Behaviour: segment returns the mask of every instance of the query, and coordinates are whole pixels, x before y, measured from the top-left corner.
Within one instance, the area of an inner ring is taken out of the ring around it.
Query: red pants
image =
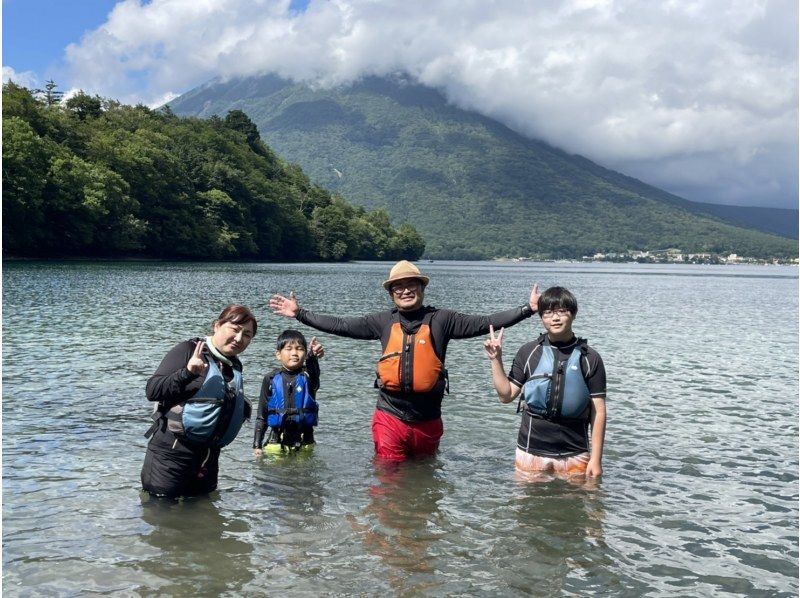
[[[433,456],[438,449],[440,439],[443,434],[443,424],[441,418],[423,422],[405,422],[383,411],[375,410],[371,428],[377,456],[383,459],[395,461],[401,461],[412,457]]]

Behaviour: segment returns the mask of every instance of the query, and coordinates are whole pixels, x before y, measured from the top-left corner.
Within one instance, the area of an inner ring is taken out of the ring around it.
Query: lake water
[[[527,483],[514,475],[514,450],[519,421],[514,405],[500,405],[494,394],[481,339],[454,341],[447,352],[452,394],[443,402],[445,433],[437,459],[389,469],[373,462],[370,422],[375,401],[372,380],[380,343],[317,335],[328,351],[322,363],[318,444],[310,457],[256,461],[251,454],[251,425],[222,453],[219,491],[205,498],[169,503],[141,496],[139,478],[150,406],[144,398],[145,381],[174,343],[207,332],[211,321],[232,300],[250,305],[260,319],[259,334],[244,355],[246,392],[256,399],[262,375],[273,366],[275,336],[295,322],[267,314],[268,295],[296,290],[302,306],[324,313],[360,315],[389,306],[381,285],[391,264],[6,263],[3,270],[3,590],[14,596],[106,594],[137,595],[257,595],[524,596],[529,595],[696,596],[749,595],[796,596],[798,592],[798,270],[793,267],[423,262],[431,281],[425,302],[469,313],[486,313],[523,304],[534,281],[573,289],[581,307],[574,328],[602,354],[608,374],[608,428],[602,481],[586,487],[555,479]],[[517,348],[541,330],[536,317],[506,331],[506,368]]]

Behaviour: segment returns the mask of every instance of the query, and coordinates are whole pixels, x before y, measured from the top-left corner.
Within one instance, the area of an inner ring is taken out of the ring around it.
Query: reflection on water
[[[166,352],[178,341],[205,333],[222,306],[234,300],[251,306],[259,318],[259,333],[243,356],[246,393],[255,398],[264,374],[273,367],[275,337],[289,322],[268,315],[265,304],[271,292],[295,290],[306,308],[355,316],[388,306],[381,284],[391,264],[286,264],[32,263],[3,264],[3,589],[11,595],[346,595],[451,596],[608,595],[639,596],[798,595],[798,305],[796,268],[434,263],[422,265],[431,279],[426,296],[431,304],[474,314],[521,305],[533,281],[570,287],[581,302],[575,329],[602,353],[609,376],[609,419],[602,481],[592,486],[556,479],[522,482],[514,472],[514,453],[519,421],[513,406],[498,404],[480,339],[454,341],[448,350],[451,394],[443,402],[444,433],[438,458],[387,467],[374,462],[370,426],[375,400],[372,384],[379,344],[324,335],[318,443],[309,455],[254,459],[249,428],[222,453],[219,491],[207,497],[177,502],[143,500],[138,486],[149,416],[143,385]],[[506,330],[507,358],[542,329],[535,318]]]
[[[403,463],[394,463],[375,459],[375,481],[368,490],[369,502],[359,515],[349,517],[354,530],[361,539],[366,550],[375,555],[388,567],[387,581],[392,590],[402,595],[412,592],[426,593],[438,585],[435,578],[436,560],[430,549],[447,531],[446,517],[439,509],[439,504],[449,489],[446,479],[442,475],[442,466],[435,458]]]
[[[254,550],[251,543],[242,539],[248,533],[248,525],[245,519],[224,515],[214,502],[216,492],[209,496],[176,501],[154,498],[142,492],[142,519],[147,525],[147,530],[142,532],[140,536],[143,541],[157,550],[157,557],[141,561],[141,568],[149,574],[150,586],[136,588],[141,593],[156,592],[163,595],[185,595],[200,594],[219,595],[228,590],[239,588],[254,577],[250,569],[250,556]],[[157,588],[152,586],[153,576],[161,581]]]
[[[604,512],[601,493],[596,482],[582,484],[576,480],[553,479],[546,481],[540,478],[534,482],[529,480],[520,482],[519,493],[510,507],[514,513],[516,521],[515,537],[522,547],[519,551],[524,557],[525,567],[514,569],[514,578],[508,580],[509,586],[527,593],[555,595],[564,592],[585,592],[591,589],[585,578],[590,575],[598,554],[607,550],[603,535]],[[573,586],[571,579],[582,579],[582,584]],[[609,589],[610,579],[605,579],[602,588]]]

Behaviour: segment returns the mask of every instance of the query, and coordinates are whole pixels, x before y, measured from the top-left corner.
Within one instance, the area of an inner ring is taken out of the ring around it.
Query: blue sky
[[[38,88],[52,77],[67,94],[79,89],[126,102],[158,106],[215,77],[243,77],[270,73],[323,86],[346,84],[364,76],[403,73],[444,93],[452,103],[496,119],[517,131],[694,201],[796,208],[798,201],[798,5],[796,0],[678,0],[645,3],[640,0],[393,0],[48,0],[3,0],[3,79]]]
[[[41,0],[2,0],[3,18],[3,65],[12,66],[16,72],[31,71],[44,80],[63,71],[63,54],[67,44],[79,41],[83,34],[102,25],[111,9],[115,6],[117,0],[79,0],[75,1]]]

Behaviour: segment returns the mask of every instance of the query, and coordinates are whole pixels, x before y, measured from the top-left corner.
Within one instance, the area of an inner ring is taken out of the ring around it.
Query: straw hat
[[[413,264],[406,260],[401,260],[392,267],[389,274],[389,278],[383,282],[383,287],[388,290],[393,283],[397,281],[410,278],[414,278],[420,280],[425,287],[428,283],[430,278],[421,274],[419,269]]]

